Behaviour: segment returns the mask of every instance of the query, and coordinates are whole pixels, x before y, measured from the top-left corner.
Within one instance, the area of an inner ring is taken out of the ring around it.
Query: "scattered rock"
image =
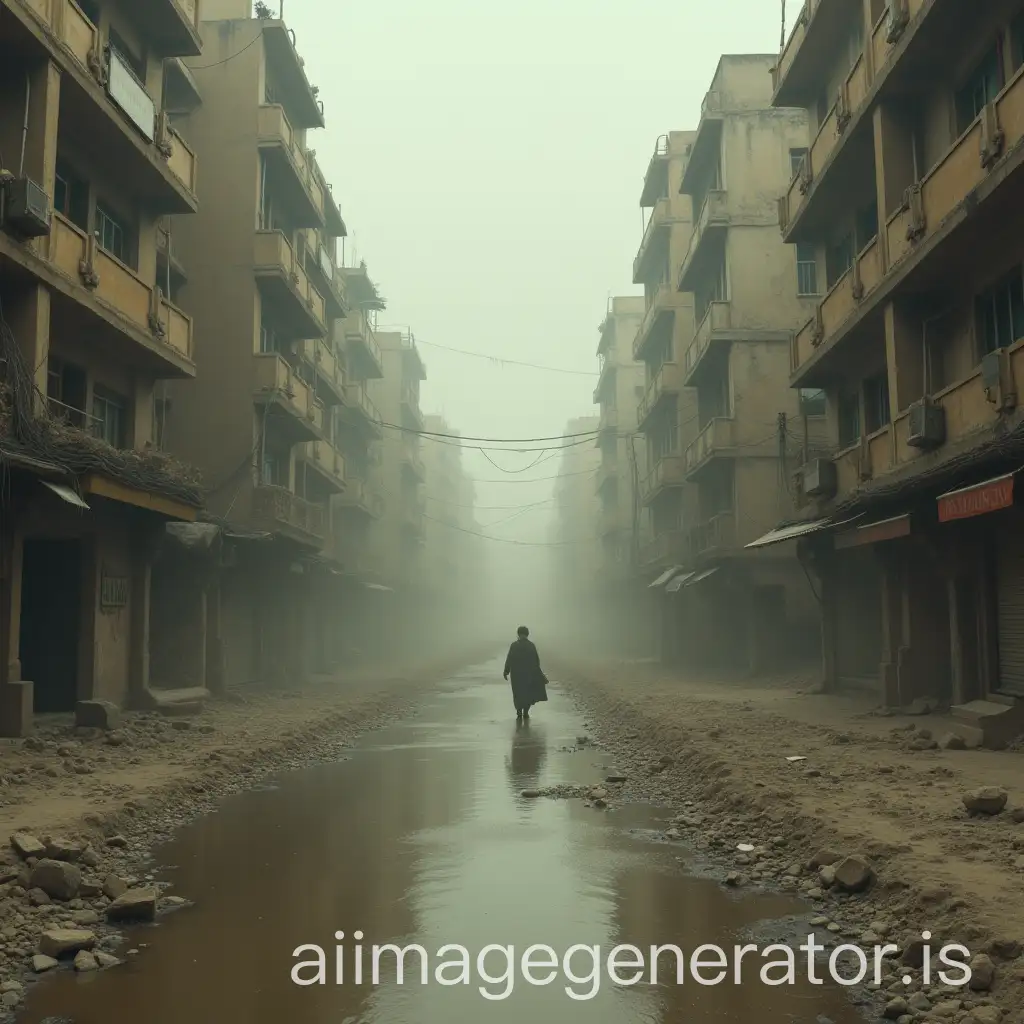
[[[46,854],[46,845],[33,835],[25,832],[16,832],[10,838],[11,846],[20,857],[26,860],[31,857],[43,858]]]
[[[900,997],[896,997],[888,1001],[885,1007],[883,1013],[884,1018],[890,1020],[897,1020],[910,1012],[910,1007],[907,999]]]
[[[45,846],[45,856],[52,859],[61,861],[76,862],[80,859],[85,849],[85,845],[81,843],[61,837],[48,837],[44,840]]]
[[[612,784],[623,783],[627,781],[627,777],[625,774],[617,773],[611,773],[605,776],[605,782]]]
[[[970,962],[971,977],[969,983],[969,987],[972,991],[981,992],[988,991],[994,985],[996,970],[993,960],[986,954],[981,953],[973,957]]]
[[[526,798],[538,798],[542,796],[542,791],[538,789],[525,789],[521,791],[520,796]]]
[[[871,885],[875,877],[874,871],[864,858],[857,855],[853,855],[845,858],[835,866],[835,884],[847,892],[854,893],[863,892]]]
[[[982,787],[962,795],[962,802],[969,813],[979,815],[995,815],[1000,813],[1006,805],[1008,798],[1007,790],[997,787]]]
[[[974,1007],[970,1014],[964,1019],[963,1024],[1001,1024],[1003,1017],[1003,1012],[999,1007],[992,1005],[983,1005]]]
[[[94,955],[99,967],[104,968],[119,966],[124,962],[117,957],[104,951],[97,951]]]
[[[746,878],[741,872],[732,871],[727,874],[724,881],[724,884],[731,887],[741,887],[746,884]]]
[[[96,936],[94,932],[88,930],[59,928],[45,931],[40,935],[38,950],[42,955],[58,959],[69,954],[84,950],[90,950],[96,945]]]
[[[962,737],[954,733],[946,733],[939,741],[939,748],[949,750],[962,750],[966,749],[966,744]]]
[[[128,840],[122,835],[115,835],[107,838],[106,845],[111,848],[122,849],[127,848],[129,844]]]
[[[76,954],[74,958],[74,967],[77,972],[84,972],[95,971],[100,967],[97,958],[92,952],[83,949]]]
[[[106,731],[118,729],[121,723],[121,712],[117,705],[107,701],[98,700],[78,701],[76,708],[76,724],[79,729],[96,729]]]
[[[35,954],[32,958],[32,969],[37,973],[44,973],[59,966],[59,961],[53,957],[42,954]]]
[[[988,950],[991,954],[1004,960],[1013,960],[1020,956],[1023,950],[1021,942],[1015,939],[1003,937],[992,940],[989,944]]]
[[[76,865],[63,861],[44,859],[37,862],[30,872],[30,887],[40,889],[52,898],[67,901],[76,897],[80,889],[82,878],[81,871]]]

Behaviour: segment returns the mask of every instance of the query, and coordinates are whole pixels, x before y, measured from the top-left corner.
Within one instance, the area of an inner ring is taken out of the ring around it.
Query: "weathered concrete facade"
[[[1024,723],[1024,664],[1019,612],[1024,588],[1013,472],[1022,461],[1016,384],[1024,326],[1022,245],[1013,228],[1024,148],[1024,33],[1006,4],[980,8],[907,0],[884,9],[872,0],[853,6],[820,0],[805,9],[775,71],[775,103],[809,108],[818,127],[806,158],[780,202],[785,239],[812,255],[825,287],[816,311],[792,341],[792,383],[826,390],[829,444],[810,456],[798,480],[806,517],[805,543],[821,574],[825,607],[825,675],[831,685],[866,679],[890,706],[926,699],[953,705],[965,735],[1000,743]]]

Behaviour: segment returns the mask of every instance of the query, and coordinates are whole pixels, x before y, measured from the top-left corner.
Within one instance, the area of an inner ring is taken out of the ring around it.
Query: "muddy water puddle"
[[[139,949],[122,967],[83,976],[64,971],[34,987],[19,1022],[36,1024],[52,1016],[84,1024],[281,1024],[450,1024],[515,1021],[542,1024],[582,1013],[591,1024],[781,1022],[852,1024],[860,1019],[836,986],[767,986],[757,980],[761,961],[744,964],[744,982],[701,986],[689,974],[679,986],[671,955],[660,960],[660,983],[627,986],[615,986],[602,963],[616,945],[677,945],[687,954],[709,942],[731,951],[749,929],[804,910],[790,899],[753,895],[737,898],[710,879],[688,875],[678,864],[686,848],[648,841],[665,816],[655,809],[632,805],[601,812],[577,800],[525,799],[521,791],[564,783],[597,783],[606,772],[607,754],[570,749],[582,723],[557,686],[526,727],[516,727],[509,689],[496,662],[465,670],[428,695],[418,716],[364,738],[343,761],[283,775],[270,785],[226,800],[218,812],[185,828],[155,856],[174,892],[196,902],[159,925],[129,932],[123,949]],[[372,984],[372,945],[423,946],[430,976],[423,986],[419,953],[406,953],[404,984],[397,984],[394,953],[382,954],[379,984]],[[313,952],[292,955],[303,944],[323,947],[327,965],[325,984],[299,986],[291,980],[294,963],[314,960]],[[564,989],[585,995],[595,990],[593,954],[574,954],[567,973],[561,958],[575,944],[600,947],[602,966],[593,998],[574,1002]],[[519,966],[527,947],[540,944],[554,949],[557,965],[541,950],[532,956],[534,980],[554,975],[549,985],[531,985]],[[487,945],[514,946],[513,977],[508,975],[508,954],[491,953],[479,970],[476,955]],[[452,944],[468,949],[468,985],[439,983],[460,979],[459,953]],[[364,978],[356,983],[356,945],[361,937]],[[636,974],[627,954],[619,961],[623,976]]]

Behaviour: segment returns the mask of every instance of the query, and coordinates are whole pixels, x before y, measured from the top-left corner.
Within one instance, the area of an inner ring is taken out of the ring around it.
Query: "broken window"
[[[1024,335],[1024,277],[1020,266],[976,298],[977,329],[979,345],[979,356],[1007,347]]]

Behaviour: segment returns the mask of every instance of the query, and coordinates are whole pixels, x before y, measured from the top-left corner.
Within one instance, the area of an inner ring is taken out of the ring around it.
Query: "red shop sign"
[[[938,516],[940,523],[977,516],[1009,507],[1014,503],[1014,474],[1011,473],[976,486],[962,489],[938,497]]]

